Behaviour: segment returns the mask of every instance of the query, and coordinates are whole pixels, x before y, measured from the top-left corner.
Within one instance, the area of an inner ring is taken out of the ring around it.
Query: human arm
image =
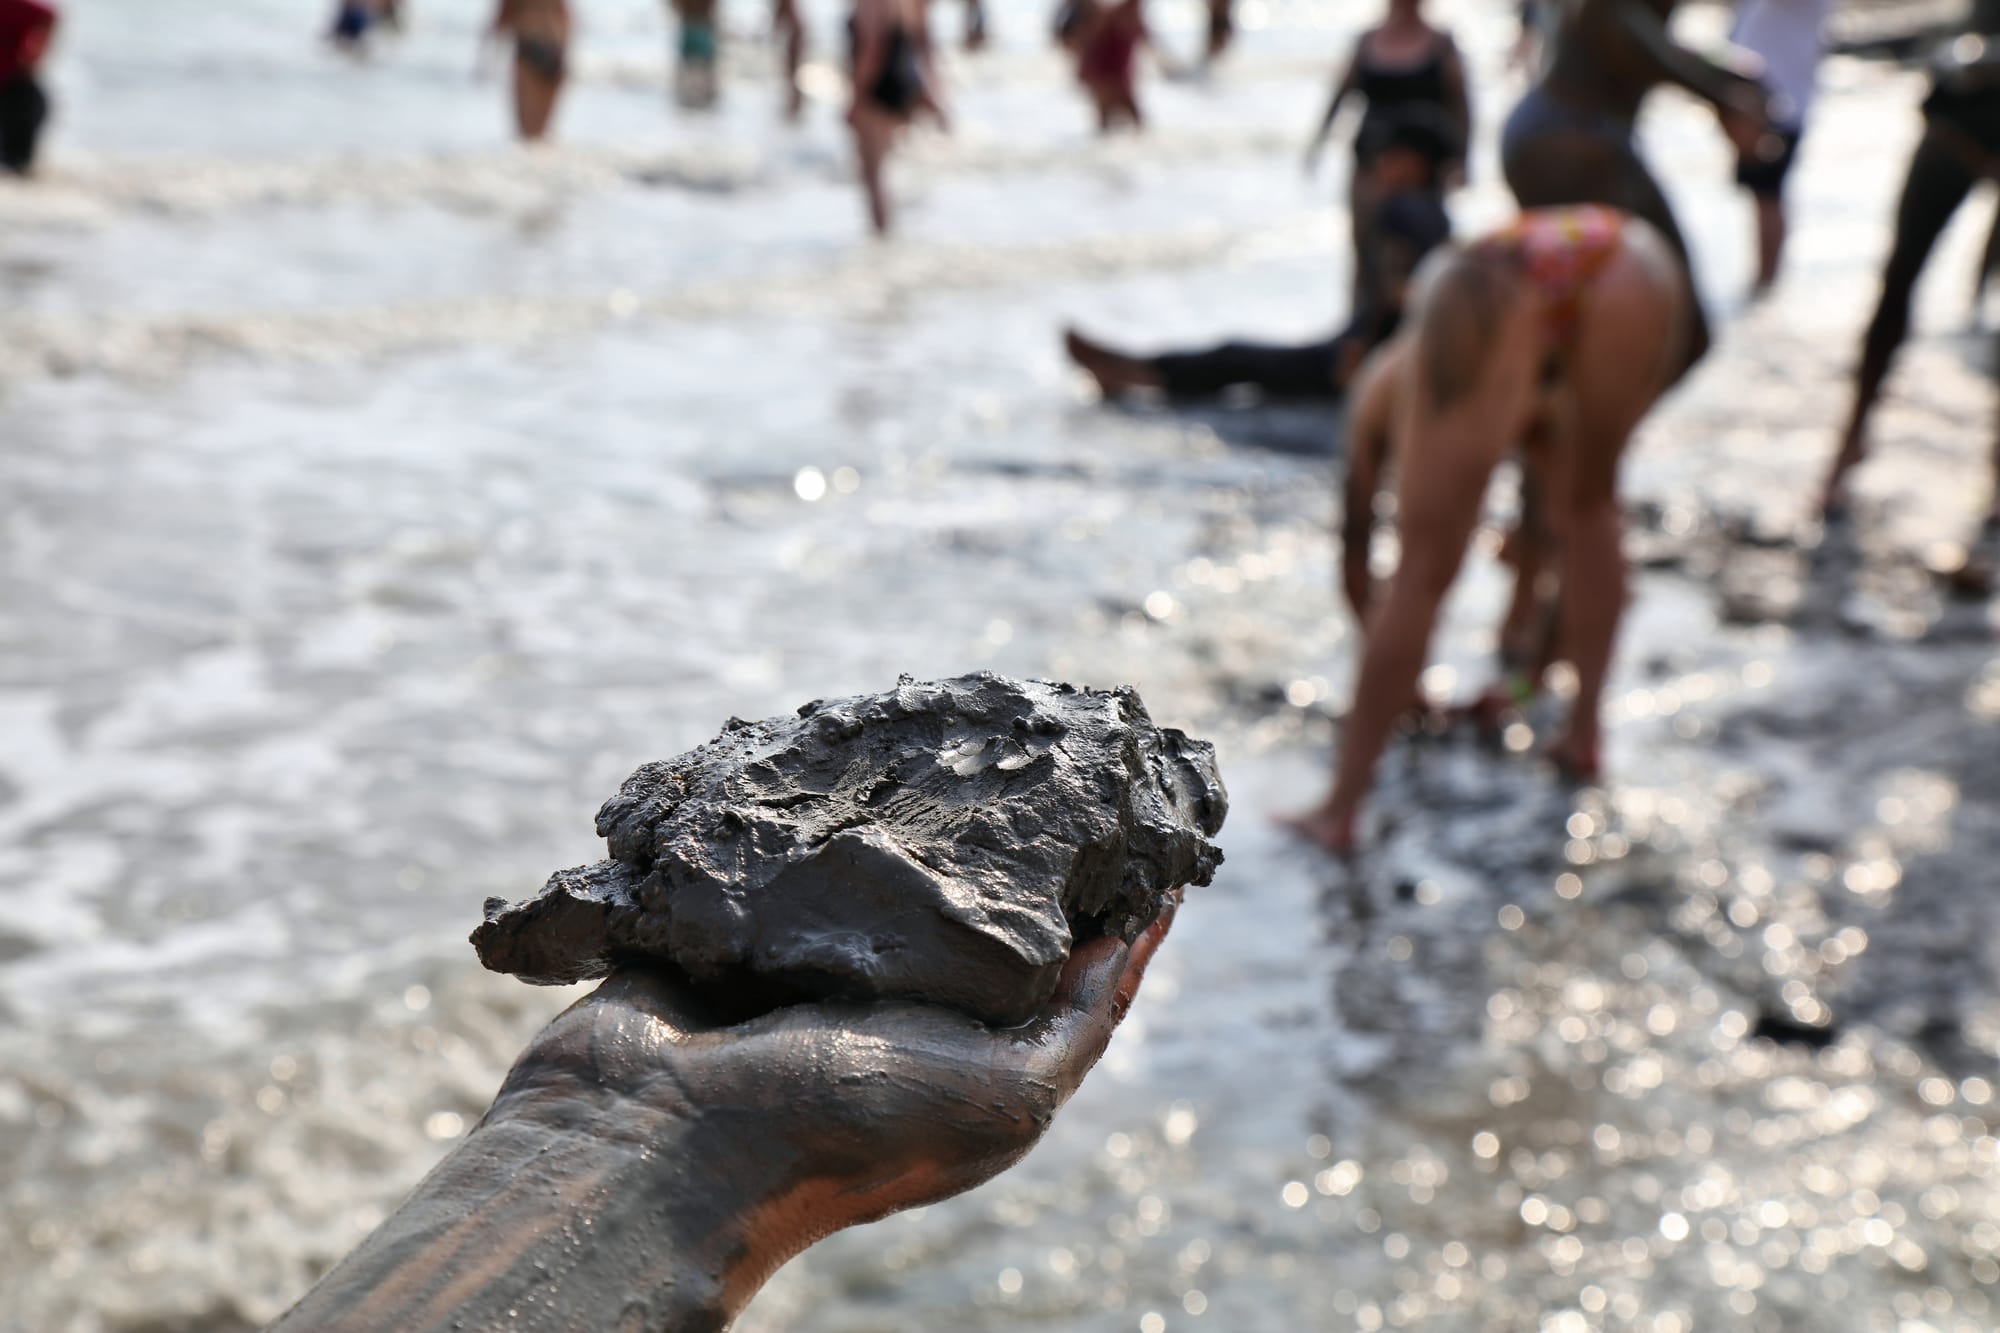
[[[1308,173],[1314,170],[1342,107],[1357,90],[1361,46],[1357,43],[1356,51],[1341,79],[1336,85],[1322,120],[1308,145],[1305,156],[1305,165]]]
[[[1447,35],[1443,63],[1443,75],[1445,91],[1445,109],[1458,134],[1458,160],[1447,165],[1446,174],[1451,184],[1462,184],[1472,145],[1473,123],[1469,81],[1461,53],[1454,42]]]
[[[1660,10],[1645,0],[1584,0],[1585,4],[1599,6],[1648,65],[1654,78],[1676,85],[1711,104],[1720,116],[1753,119],[1760,134],[1766,119],[1764,95],[1757,81],[1705,58],[1674,39]]]
[[[930,23],[930,6],[927,0],[920,0],[915,6],[916,19],[915,24],[916,60],[920,83],[920,103],[941,130],[950,131],[950,121],[941,96],[941,81],[935,58],[935,50]]]
[[[1405,359],[1401,343],[1393,343],[1363,364],[1347,422],[1347,467],[1343,490],[1341,585],[1357,623],[1365,628],[1373,599],[1371,556],[1376,499],[1382,485],[1382,472],[1391,446],[1396,385]]]
[[[384,1330],[638,1328],[676,1333],[724,1330],[779,1265],[831,1232],[968,1190],[1026,1154],[1104,1050],[1171,920],[1172,908],[1130,946],[1106,937],[1077,947],[1041,1015],[1027,1026],[998,1032],[952,1011],[915,1004],[797,1004],[735,1026],[719,1024],[684,986],[660,971],[623,970],[556,1019],[529,1045],[479,1125],[387,1220],[273,1327],[277,1330]]]

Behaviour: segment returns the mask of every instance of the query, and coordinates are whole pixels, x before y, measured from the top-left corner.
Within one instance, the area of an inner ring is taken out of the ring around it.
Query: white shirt
[[[1782,128],[1801,129],[1814,96],[1817,70],[1823,50],[1823,29],[1835,0],[1740,0],[1732,41],[1762,57],[1766,67],[1765,81],[1771,97],[1771,116]]]

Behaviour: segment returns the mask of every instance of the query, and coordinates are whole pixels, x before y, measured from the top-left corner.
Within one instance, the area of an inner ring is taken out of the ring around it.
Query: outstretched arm
[[[1360,56],[1360,48],[1357,42],[1356,52],[1343,76],[1336,87],[1322,120],[1308,146],[1305,159],[1308,171],[1315,166],[1341,109],[1349,97],[1355,93]]]
[[[1760,126],[1765,117],[1763,96],[1755,81],[1722,67],[1675,41],[1660,10],[1645,0],[1595,0],[1611,7],[1610,17],[1636,44],[1661,80],[1675,84],[1713,105],[1719,114],[1754,116]]]
[[[1130,946],[1104,937],[1075,950],[1044,1013],[1025,1027],[998,1032],[955,1012],[916,1004],[799,1004],[732,1027],[717,1023],[695,996],[663,971],[621,971],[552,1022],[523,1053],[482,1122],[389,1218],[273,1327],[281,1333],[328,1330],[440,1333],[450,1329],[642,1329],[710,1333],[725,1329],[780,1264],[831,1232],[970,1189],[1017,1161],[1039,1138],[1107,1046],[1171,920],[1172,908]]]

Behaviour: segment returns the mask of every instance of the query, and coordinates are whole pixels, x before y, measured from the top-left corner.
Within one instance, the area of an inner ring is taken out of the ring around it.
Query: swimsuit
[[[709,20],[691,18],[682,20],[679,44],[679,57],[682,62],[696,64],[714,64],[718,55],[718,43],[714,26]]]
[[[566,52],[563,42],[543,37],[523,35],[516,38],[516,61],[549,83],[561,82],[566,72]]]
[[[1625,214],[1596,205],[1524,212],[1514,222],[1478,243],[1481,250],[1510,252],[1518,258],[1524,277],[1538,290],[1543,302],[1545,330],[1552,346],[1565,346],[1574,338],[1581,323],[1586,291],[1622,245]]]
[[[336,41],[350,44],[357,43],[363,39],[373,22],[373,15],[369,8],[358,0],[350,0],[341,6],[336,15],[330,36]]]
[[[917,57],[917,46],[901,22],[889,26],[881,71],[865,92],[867,100],[893,115],[906,117],[922,101],[925,81]],[[850,18],[849,27],[851,58],[858,64],[859,52],[858,30]]]
[[[1141,35],[1140,27],[1120,11],[1109,18],[1100,26],[1080,55],[1077,77],[1088,86],[1105,85],[1124,86],[1131,82],[1133,65]]]
[[[1413,67],[1401,68],[1380,65],[1369,60],[1365,39],[1357,48],[1354,89],[1366,100],[1366,109],[1353,141],[1357,165],[1365,165],[1391,139],[1398,121],[1412,112],[1448,112],[1445,67],[1451,44],[1448,38],[1440,38],[1429,55]]]

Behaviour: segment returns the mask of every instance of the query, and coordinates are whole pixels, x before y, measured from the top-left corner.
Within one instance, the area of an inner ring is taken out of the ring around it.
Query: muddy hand
[[[626,1104],[635,1123],[654,1118],[699,1124],[716,1152],[741,1159],[744,1191],[759,1219],[750,1263],[764,1274],[832,1231],[963,1192],[1001,1172],[1032,1148],[1096,1062],[1131,1003],[1148,962],[1171,924],[1172,907],[1130,946],[1106,937],[1077,948],[1040,1016],[1019,1028],[998,1031],[953,1011],[919,1004],[812,1004],[792,1006],[731,1027],[715,1022],[685,986],[663,973],[635,970],[615,975],[549,1026],[524,1056],[495,1105],[495,1115],[507,1115],[510,1102],[578,1101],[598,1117],[607,1098]]]

